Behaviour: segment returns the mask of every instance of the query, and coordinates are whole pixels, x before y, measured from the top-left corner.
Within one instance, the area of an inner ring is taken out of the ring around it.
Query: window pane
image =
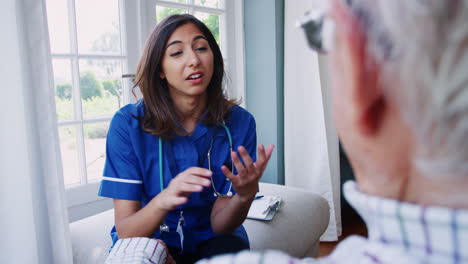
[[[121,79],[122,71],[122,62],[119,60],[95,60],[87,59],[85,60],[80,60],[80,90],[82,102],[82,110],[84,118],[111,116],[121,107],[122,101],[122,83]]]
[[[93,0],[81,0],[75,1],[76,7],[77,33],[78,47],[79,53],[92,54],[121,54],[120,38],[119,7],[119,1],[113,0],[101,0],[97,1]]]
[[[70,39],[68,17],[68,10],[67,1],[59,0],[47,0],[46,3],[49,33],[51,49],[51,53],[70,53]]]
[[[219,45],[220,44],[220,40],[219,23],[219,15],[203,12],[195,12],[194,15],[196,17],[204,23],[210,30],[214,36]]]
[[[65,186],[80,183],[79,168],[77,146],[76,129],[79,127],[75,126],[68,126],[66,127],[59,127],[59,133],[62,162],[64,176],[64,180]]]
[[[187,11],[186,9],[174,8],[161,6],[157,5],[156,8],[156,19],[157,23],[158,23],[168,16],[176,14],[180,14],[187,13]]]
[[[218,0],[195,0],[195,5],[198,5],[206,7],[216,8],[220,7],[220,1]]]
[[[106,123],[101,123],[84,125],[85,144],[86,154],[86,161],[87,173],[88,181],[98,179],[102,176],[104,166],[105,158],[105,149],[106,137],[109,125],[107,121]]]
[[[57,119],[60,121],[72,119],[74,111],[72,98],[73,98],[72,86],[71,67],[71,61],[68,59],[53,59],[52,62],[53,66],[55,90],[56,110]]]

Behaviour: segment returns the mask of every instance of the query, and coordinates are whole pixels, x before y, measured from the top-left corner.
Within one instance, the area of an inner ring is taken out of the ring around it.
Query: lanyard
[[[162,192],[164,188],[163,169],[163,142],[160,136],[158,140],[159,142],[159,166],[160,188],[160,192]],[[181,253],[183,250],[184,238],[183,227],[185,219],[184,220],[183,211],[181,210],[179,219],[176,231],[179,235],[181,244]],[[225,130],[227,134],[231,153],[232,151],[232,137],[229,129],[224,122],[220,124]],[[160,233],[169,232],[169,226],[164,222],[160,226]],[[215,186],[213,185],[215,191],[215,196],[220,196],[222,197],[226,196],[230,196],[231,194],[227,195],[223,195],[217,192]],[[231,184],[229,188],[229,194],[231,189]],[[210,163],[210,160],[207,161]],[[211,151],[211,146],[210,149]],[[212,183],[213,184],[213,180]]]
[[[164,188],[163,173],[163,147],[163,143],[161,138],[159,138],[159,168],[160,184],[160,188],[161,192],[162,192]],[[184,239],[183,228],[184,220],[183,211],[180,211],[180,216],[177,227],[176,232],[179,234],[181,247],[181,252],[183,252]],[[161,235],[164,232],[169,232],[170,230],[168,225],[164,221],[160,226],[160,231]]]
[[[163,147],[163,143],[161,138],[159,138],[159,168],[160,184],[160,188],[161,192],[162,192],[164,188],[163,173]],[[184,236],[183,229],[184,221],[183,211],[181,210],[179,219],[176,231],[179,234],[181,247],[181,253],[183,252],[184,242]],[[168,225],[164,221],[160,226],[160,231],[161,235],[164,232],[169,232],[170,230]]]
[[[160,186],[160,192],[162,192],[164,188],[163,173],[163,158],[162,153],[163,151],[162,140],[159,136],[159,168]]]

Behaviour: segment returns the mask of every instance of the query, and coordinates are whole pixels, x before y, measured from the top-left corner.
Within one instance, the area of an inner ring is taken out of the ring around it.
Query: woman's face
[[[162,61],[162,70],[160,77],[167,80],[171,96],[198,96],[204,94],[213,74],[213,70],[214,58],[208,42],[205,37],[197,27],[193,23],[188,23],[177,28],[168,39],[166,49]]]

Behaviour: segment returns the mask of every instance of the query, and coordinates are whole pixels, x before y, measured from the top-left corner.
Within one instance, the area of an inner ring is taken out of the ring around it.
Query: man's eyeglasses
[[[297,24],[298,27],[302,27],[305,33],[308,43],[309,47],[316,51],[320,53],[326,53],[331,50],[333,42],[334,24],[332,20],[326,15],[325,11],[317,9],[306,12],[302,17],[298,19]]]

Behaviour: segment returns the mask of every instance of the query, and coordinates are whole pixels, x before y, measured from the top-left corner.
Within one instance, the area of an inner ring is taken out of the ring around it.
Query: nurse
[[[100,196],[113,198],[115,213],[115,226],[111,232],[114,245],[119,238],[148,237],[163,240],[176,263],[192,263],[200,259],[224,253],[230,253],[249,248],[248,237],[242,224],[258,189],[258,183],[266,167],[274,147],[265,148],[259,144],[256,154],[256,128],[255,121],[251,114],[224,96],[222,85],[224,73],[224,64],[219,47],[209,29],[195,17],[185,14],[171,16],[159,23],[149,38],[138,66],[136,82],[144,98],[136,103],[128,105],[119,110],[112,119],[107,138],[106,163],[99,193]]]

